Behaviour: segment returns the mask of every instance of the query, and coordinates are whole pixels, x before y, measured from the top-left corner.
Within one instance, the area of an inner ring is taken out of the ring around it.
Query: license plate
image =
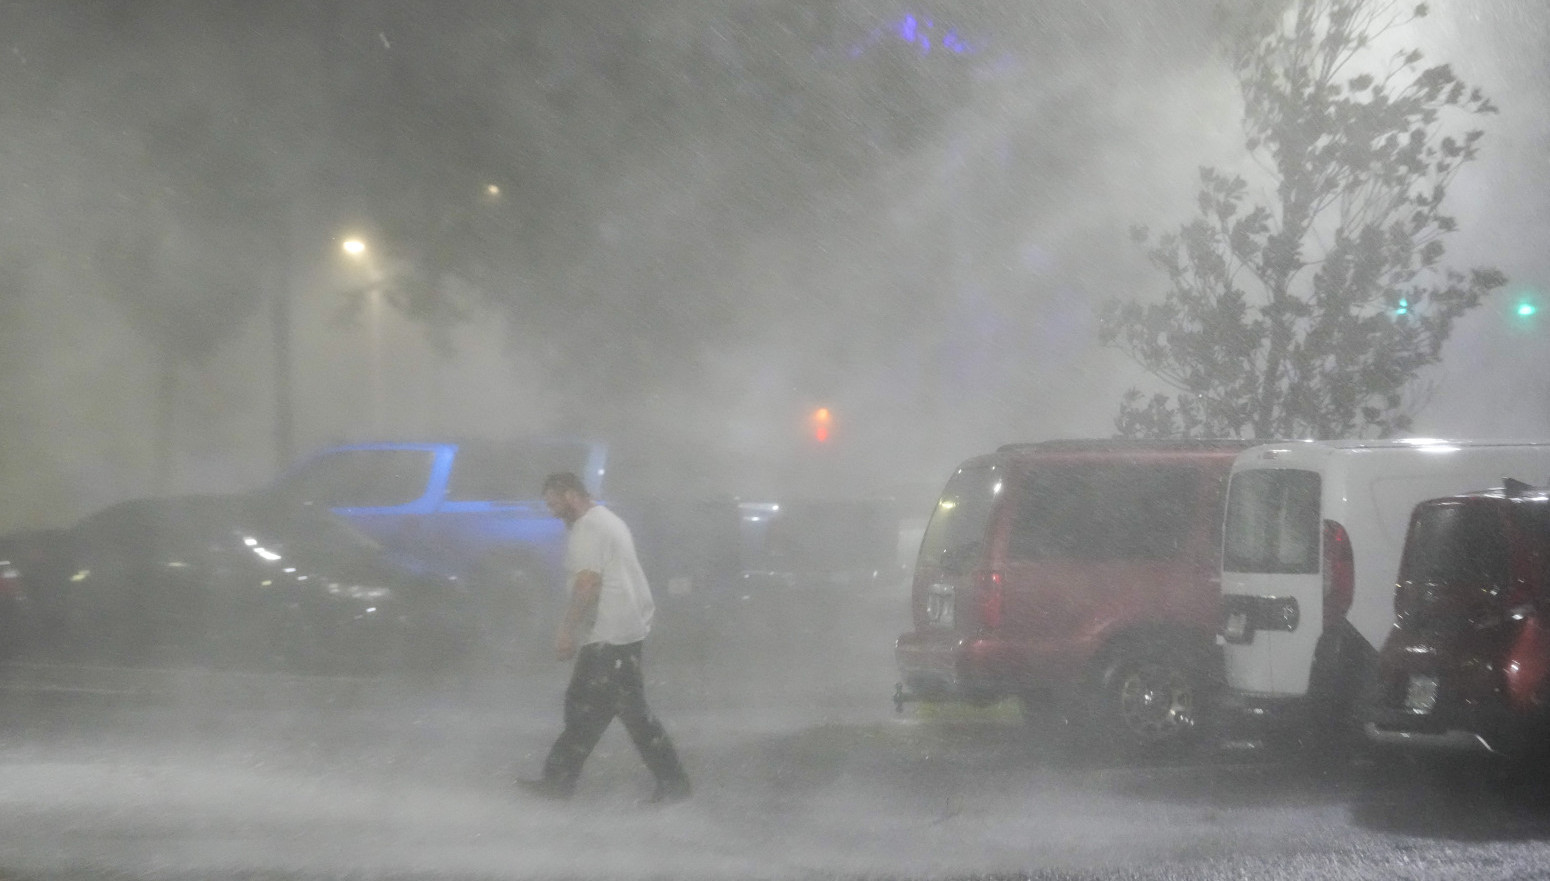
[[[1405,703],[1406,708],[1417,713],[1429,713],[1435,708],[1438,682],[1436,676],[1426,675],[1412,675],[1409,679],[1407,685]]]
[[[954,623],[954,588],[950,585],[935,584],[929,587],[927,593],[926,604],[927,620],[934,625],[944,627],[952,627]]]
[[[1246,641],[1247,627],[1247,614],[1243,612],[1233,612],[1228,617],[1223,631],[1227,642],[1241,643]]]

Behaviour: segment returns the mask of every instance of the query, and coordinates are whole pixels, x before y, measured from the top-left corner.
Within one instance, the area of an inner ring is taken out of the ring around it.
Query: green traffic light
[[[1518,316],[1523,317],[1531,317],[1537,313],[1537,306],[1530,302],[1521,302],[1518,306],[1516,311]]]

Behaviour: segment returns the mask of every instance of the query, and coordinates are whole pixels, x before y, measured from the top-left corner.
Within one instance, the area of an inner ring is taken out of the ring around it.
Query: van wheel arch
[[[1344,618],[1326,628],[1319,638],[1310,670],[1307,696],[1310,719],[1304,739],[1321,751],[1332,749],[1348,751],[1365,745],[1365,737],[1361,730],[1362,713],[1376,683],[1378,651]]]
[[[1137,752],[1178,749],[1191,744],[1202,732],[1211,701],[1222,680],[1219,654],[1211,636],[1182,628],[1150,629],[1117,634],[1094,658],[1081,698],[1083,720],[1092,740],[1112,751]]]

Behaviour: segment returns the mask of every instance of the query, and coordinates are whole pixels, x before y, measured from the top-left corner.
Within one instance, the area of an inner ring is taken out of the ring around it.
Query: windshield
[[[591,451],[590,445],[579,442],[533,440],[501,444],[463,444],[459,447],[448,482],[447,501],[505,501],[538,499],[544,478],[549,474],[563,471],[585,476]]]
[[[1414,515],[1405,547],[1399,575],[1400,580],[1426,583],[1476,585],[1499,588],[1506,586],[1510,578],[1510,561],[1507,542],[1507,523],[1501,511],[1495,505],[1459,503],[1420,505]]]

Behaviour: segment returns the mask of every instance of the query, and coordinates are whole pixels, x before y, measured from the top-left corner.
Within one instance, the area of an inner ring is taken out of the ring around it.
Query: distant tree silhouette
[[[247,140],[223,128],[209,111],[197,108],[183,108],[144,122],[142,159],[122,185],[127,198],[117,222],[94,244],[93,259],[108,285],[109,297],[155,354],[157,373],[153,433],[154,482],[159,490],[168,487],[177,440],[178,380],[181,371],[202,366],[262,308],[268,264],[278,252],[274,219],[282,209],[272,186],[271,170]]]
[[[1481,129],[1449,134],[1451,117],[1491,114],[1497,109],[1477,88],[1468,88],[1446,64],[1423,68],[1416,49],[1380,58],[1373,45],[1384,34],[1427,14],[1427,7],[1358,0],[1296,0],[1284,18],[1233,62],[1244,102],[1245,147],[1270,177],[1274,193],[1258,204],[1245,177],[1203,167],[1198,217],[1153,240],[1143,227],[1133,232],[1169,283],[1161,302],[1110,300],[1101,310],[1100,341],[1123,352],[1176,392],[1148,397],[1134,387],[1124,395],[1115,424],[1121,436],[1330,437],[1388,435],[1406,430],[1423,396],[1416,395],[1418,372],[1436,362],[1456,320],[1507,280],[1496,269],[1457,270],[1443,266],[1444,240],[1457,225],[1441,208],[1448,188],[1464,165],[1476,158]]]

